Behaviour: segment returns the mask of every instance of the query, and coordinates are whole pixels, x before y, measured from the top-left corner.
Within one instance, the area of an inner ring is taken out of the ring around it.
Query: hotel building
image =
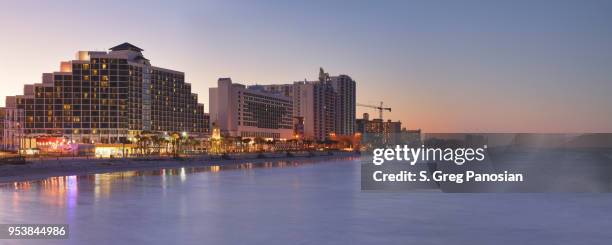
[[[107,51],[77,51],[76,60],[61,62],[60,71],[42,74],[42,83],[25,85],[23,95],[11,96],[7,97],[4,119],[3,144],[6,148],[15,148],[15,135],[21,138],[34,139],[44,137],[62,137],[73,143],[119,144],[143,132],[159,133],[166,132],[185,132],[198,134],[206,131],[204,105],[198,103],[197,95],[191,92],[191,85],[185,82],[185,76],[183,72],[152,66],[149,60],[143,56],[142,49],[128,43],[123,43]]]
[[[279,139],[290,139],[294,137],[293,128],[293,124],[292,99],[280,93],[272,92],[265,90],[263,86],[246,86],[241,84],[233,83],[230,78],[220,78],[218,81],[218,86],[209,89],[210,122],[219,128],[222,135],[233,137]]]

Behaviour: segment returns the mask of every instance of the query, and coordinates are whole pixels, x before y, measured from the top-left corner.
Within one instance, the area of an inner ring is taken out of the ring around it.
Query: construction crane
[[[370,108],[377,109],[379,113],[379,117],[382,122],[383,120],[383,111],[386,110],[390,112],[391,112],[391,108],[389,107],[385,107],[383,103],[384,102],[380,102],[380,105],[373,105],[359,104],[358,102],[357,106],[365,107]]]

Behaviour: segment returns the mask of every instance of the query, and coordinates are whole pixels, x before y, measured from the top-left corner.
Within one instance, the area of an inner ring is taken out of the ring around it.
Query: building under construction
[[[372,145],[390,145],[420,142],[420,130],[407,130],[403,128],[401,121],[393,121],[389,120],[385,121],[380,118],[376,118],[371,120],[368,113],[364,113],[362,119],[356,119],[356,131],[362,134],[363,140],[364,143]]]

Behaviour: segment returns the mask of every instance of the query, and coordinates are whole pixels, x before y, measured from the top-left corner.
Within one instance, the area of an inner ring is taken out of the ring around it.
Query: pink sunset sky
[[[428,1],[315,1],[301,2],[271,1],[251,2],[201,1],[169,2],[107,1],[86,3],[65,1],[7,1],[0,3],[0,54],[1,107],[5,96],[22,94],[23,84],[40,82],[42,72],[59,71],[59,61],[72,60],[77,50],[105,50],[120,43],[129,42],[144,49],[144,54],[156,66],[183,71],[202,102],[208,105],[208,88],[214,86],[218,77],[230,77],[235,81],[251,84],[283,83],[317,78],[319,66],[331,74],[347,74],[357,81],[358,103],[375,104],[382,100],[394,110],[385,114],[385,119],[401,120],[408,129],[422,128],[425,132],[544,132],[549,133],[612,132],[612,16],[612,1],[570,2],[549,1],[492,3],[487,1],[470,1],[435,3]],[[359,107],[358,118],[364,111],[377,116],[376,111]]]

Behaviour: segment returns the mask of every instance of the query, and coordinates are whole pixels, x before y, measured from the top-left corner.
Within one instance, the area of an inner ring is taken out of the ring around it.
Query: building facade
[[[208,136],[210,136],[211,131],[210,128],[210,114],[208,113],[204,113],[203,116],[203,133]]]
[[[28,138],[49,137],[66,137],[70,142],[89,144],[95,143],[112,144],[121,143],[144,132],[158,133],[165,132],[178,132],[201,133],[205,131],[204,118],[204,105],[197,102],[197,95],[191,92],[191,85],[185,82],[185,77],[183,72],[152,66],[149,60],[144,57],[140,48],[128,43],[124,43],[105,51],[78,51],[75,60],[60,63],[60,71],[43,74],[42,83],[25,85],[23,95],[7,97],[6,110],[11,111],[13,116],[10,121],[5,120],[4,138],[11,138],[11,132],[19,133]]]
[[[294,138],[293,129],[293,107],[291,98],[286,96],[281,93],[271,92],[260,86],[247,86],[240,84],[233,83],[230,78],[220,78],[218,81],[218,86],[209,89],[209,94],[210,120],[211,124],[219,127],[222,135],[233,137],[279,139],[289,139]]]
[[[6,107],[0,109],[3,113],[2,122],[3,127],[2,132],[2,149],[5,150],[14,151],[18,150],[20,143],[20,139],[23,134],[23,130],[24,110],[16,108],[16,100],[15,96],[8,96],[6,99]]]
[[[0,141],[2,145],[0,146],[0,150],[6,150],[5,146],[4,145],[4,131],[6,118],[6,111],[4,108],[0,108],[0,132],[2,132],[2,134],[0,134]]]

